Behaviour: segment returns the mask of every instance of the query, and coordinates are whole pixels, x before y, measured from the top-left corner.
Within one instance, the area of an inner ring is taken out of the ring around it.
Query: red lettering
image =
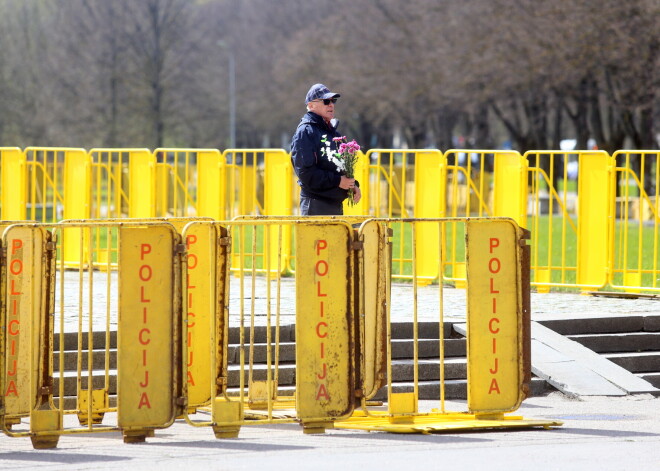
[[[20,295],[23,293],[15,291],[15,279],[12,279],[10,285],[10,295]]]
[[[489,389],[488,394],[490,394],[494,392],[494,390],[497,394],[501,394],[496,378],[492,378],[491,384]]]
[[[141,396],[139,404],[138,409],[140,409],[144,406],[146,406],[146,408],[151,409],[151,408],[148,396],[146,392],[143,392]]]
[[[500,324],[498,323],[500,322],[498,318],[493,317],[493,318],[490,319],[489,324],[489,330],[492,334],[496,334],[500,331],[499,327],[495,328],[493,326],[494,323]]]
[[[147,367],[147,351],[145,348],[143,351],[143,366]]]
[[[320,357],[321,359],[325,358],[324,345],[323,341],[322,343],[321,341],[320,348]]]
[[[19,327],[17,327],[15,331],[12,328],[13,325],[20,326],[20,324],[19,320],[15,319],[9,322],[8,326],[8,330],[10,335],[14,336],[18,335],[20,331]]]
[[[149,374],[148,370],[145,370],[145,377],[144,382],[139,382],[140,386],[144,388],[148,387],[149,381]]]
[[[323,250],[325,250],[327,247],[327,241],[325,240],[317,240],[316,243],[316,247],[317,255],[320,255],[320,251]]]
[[[18,394],[15,382],[12,380],[10,380],[6,391],[5,396],[9,396],[12,395],[18,397]]]
[[[145,287],[143,286],[142,285],[140,289],[141,293],[141,297],[140,301],[143,302],[150,302],[150,299],[146,299],[145,296]]]
[[[12,302],[12,313],[13,315],[17,315],[18,311],[18,303],[16,299],[13,299]]]
[[[12,368],[14,369],[8,369],[7,374],[9,376],[16,376],[16,374],[17,368],[16,370],[17,364],[17,360],[15,359],[13,360],[13,364]]]
[[[188,378],[187,382],[193,386],[195,386],[195,384],[193,376],[191,372],[189,371],[187,374],[187,378]]]
[[[150,330],[148,328],[144,328],[140,331],[139,336],[139,342],[143,345],[147,345],[150,343],[150,339],[147,338],[146,341],[143,337],[144,332],[145,333],[150,334]]]
[[[490,293],[493,294],[498,294],[499,292],[499,290],[495,290],[494,285],[494,278],[490,278]]]
[[[195,322],[193,322],[190,320],[191,316],[192,318],[196,317],[194,313],[190,312],[189,311],[188,316],[189,318],[188,323],[188,327],[189,329],[195,327]]]
[[[497,338],[495,337],[491,340],[493,340],[492,345],[492,350],[493,354],[496,354],[497,352]]]
[[[151,253],[152,249],[150,244],[143,243],[145,244],[141,244],[140,256],[140,260],[144,260],[145,256],[146,255],[150,253]]]
[[[13,259],[10,263],[10,270],[11,274],[16,275],[17,275],[21,274],[23,270],[23,266],[22,261],[21,259]]]
[[[143,323],[147,324],[147,308],[146,305],[143,309]]]
[[[322,374],[317,374],[318,379],[321,380],[325,379],[327,375],[327,367],[326,363],[323,363],[323,370]]]
[[[495,361],[494,369],[492,368],[489,370],[491,374],[496,374],[498,371],[498,359],[497,357],[494,359]]]
[[[489,253],[493,253],[493,249],[497,247],[499,247],[500,243],[498,238],[490,238],[490,248]]]
[[[189,360],[187,366],[190,367],[192,366],[194,361],[193,360],[193,351],[189,351]]]
[[[489,271],[492,273],[498,273],[500,270],[501,266],[500,262],[498,258],[492,258],[489,262]]]
[[[191,275],[187,274],[187,287],[188,289],[192,289],[196,288],[196,287],[190,284],[190,276]]]
[[[321,399],[330,400],[327,390],[324,384],[320,384],[317,392],[316,399],[317,401]]]
[[[492,313],[495,314],[497,313],[497,306],[496,304],[497,298],[492,298]]]
[[[194,269],[197,267],[198,261],[196,254],[188,254],[187,257],[187,261],[188,269]]]
[[[23,247],[23,241],[20,239],[12,239],[12,248],[11,255],[14,255],[17,251]]]
[[[188,337],[187,346],[190,347],[192,346],[192,332],[190,331],[188,331]]]
[[[324,317],[324,304],[322,300],[320,303],[320,317]]]
[[[186,239],[187,249],[190,249],[190,246],[196,243],[197,241],[197,236],[193,234],[189,234],[191,235],[187,235]]]
[[[317,335],[319,338],[323,338],[327,337],[328,334],[327,331],[323,334],[321,334],[320,329],[322,327],[328,328],[328,324],[324,322],[319,322],[316,327],[316,331]]]
[[[327,296],[327,293],[322,293],[321,290],[321,281],[317,282],[317,296],[319,297],[323,297]]]
[[[328,265],[327,261],[323,260],[319,260],[316,264],[315,269],[316,274],[319,276],[326,276],[328,272]]]
[[[11,355],[15,355],[16,353],[16,341],[12,339],[11,344]]]
[[[192,308],[193,304],[193,293],[189,293],[188,307],[189,309]]]
[[[150,265],[144,265],[140,267],[139,272],[138,274],[140,279],[145,282],[150,280],[152,276],[152,269]]]

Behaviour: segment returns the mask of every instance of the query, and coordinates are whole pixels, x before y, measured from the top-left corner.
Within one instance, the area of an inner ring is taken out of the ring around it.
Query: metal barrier
[[[365,285],[374,285],[374,280],[367,281],[367,267],[379,262],[365,249],[359,252],[360,278],[364,284],[360,299],[362,378],[387,378],[387,412],[369,407],[367,400],[375,393],[368,380],[363,382],[360,397],[360,407],[350,419],[336,422],[334,428],[388,431],[398,433],[426,433],[430,431],[514,427],[524,427],[561,425],[555,421],[539,421],[507,417],[503,414],[517,409],[527,393],[531,374],[530,345],[529,281],[525,268],[529,262],[528,250],[524,242],[529,235],[509,219],[474,219],[464,218],[459,221],[452,219],[406,220],[414,234],[424,225],[440,226],[452,223],[464,224],[467,240],[465,249],[469,279],[467,290],[467,350],[468,394],[467,411],[448,411],[445,400],[445,369],[444,288],[441,283],[437,289],[437,304],[420,306],[418,302],[418,285],[413,266],[412,286],[409,295],[391,299],[389,293],[379,300],[387,303],[384,327],[387,332],[383,335],[367,325],[381,322],[381,314],[366,305],[371,296]],[[412,366],[396,361],[397,346],[394,341],[392,315],[396,311],[399,323],[405,311],[412,324],[413,354]],[[420,383],[438,379],[438,408],[430,412],[419,412],[418,402]],[[399,220],[368,220],[359,229],[361,239],[376,230],[380,238],[389,239],[388,232],[376,228]],[[413,383],[404,390],[394,390],[393,378],[400,370],[413,369]],[[437,349],[422,342],[419,336],[423,324],[426,331],[436,331]],[[388,278],[389,264],[379,269],[385,269],[384,279]],[[387,370],[386,376],[382,374],[383,362]],[[432,327],[434,317],[437,323]]]
[[[115,218],[128,217],[130,205],[129,172],[129,165],[131,150],[123,149],[95,149],[89,151],[92,164],[92,200],[91,217],[96,219],[103,218]]]
[[[660,167],[658,163],[659,151],[618,151],[612,157],[614,169],[612,185],[616,190],[616,198],[610,209],[613,216],[610,261],[609,283],[612,287],[634,292],[645,291],[660,291],[660,255],[659,251],[660,199]]]
[[[67,221],[56,225],[12,224],[3,233],[2,296],[0,351],[4,366],[0,375],[2,430],[10,436],[30,436],[35,447],[55,447],[61,434],[121,430],[125,442],[141,442],[156,429],[168,427],[178,416],[192,425],[212,427],[216,437],[237,436],[242,425],[299,421],[305,433],[320,433],[332,425],[348,428],[374,427],[349,418],[358,404],[366,417],[378,416],[366,404],[387,382],[389,411],[382,417],[398,431],[416,430],[418,374],[410,395],[392,390],[393,364],[389,312],[400,301],[412,310],[415,372],[421,367],[418,353],[417,256],[412,256],[412,297],[391,302],[391,231],[387,226],[395,220],[366,220],[356,232],[353,225],[341,219],[256,219],[224,222],[177,220],[180,236],[175,226],[163,221]],[[503,413],[517,408],[524,395],[529,373],[529,318],[525,292],[523,232],[512,220],[465,219],[467,239],[468,301],[468,410],[476,421],[469,428],[501,426],[546,426],[557,422],[504,420]],[[296,267],[295,312],[284,312],[281,286],[282,256],[271,262],[270,237],[264,237],[264,267],[276,267],[257,277],[255,226],[281,234],[285,225],[295,233]],[[441,410],[435,421],[456,420],[444,407],[443,287],[439,284],[438,313]],[[62,253],[68,237],[79,237],[81,262],[76,271],[65,271]],[[94,243],[97,230],[106,241],[116,240],[117,249],[101,271]],[[460,221],[445,219],[405,220],[413,237],[423,225],[439,226]],[[237,288],[230,292],[230,261],[238,261]],[[63,427],[65,414],[77,414],[81,427]],[[211,420],[200,420],[194,414],[201,407],[210,407]],[[116,411],[116,425],[101,424],[107,412]],[[233,334],[238,340],[237,352],[229,351],[228,340]],[[238,246],[239,258],[230,257],[232,243]],[[116,384],[112,378],[112,358],[116,358]],[[29,417],[29,425],[16,423],[22,417]],[[245,232],[250,231],[252,244],[246,244]],[[264,357],[265,368],[255,364]]]
[[[657,213],[657,151],[619,151],[612,157],[602,151],[531,151],[522,156],[514,151],[453,149],[443,153],[433,149],[413,150],[373,149],[358,158],[356,172],[363,196],[359,205],[344,205],[346,217],[373,216],[435,217],[454,216],[514,218],[521,227],[529,227],[533,233],[532,284],[541,292],[554,287],[593,290],[609,286],[616,289],[656,291],[658,287],[655,264],[642,255],[654,250],[654,217]],[[64,219],[175,216],[199,215],[223,221],[238,215],[285,216],[298,211],[291,195],[296,193],[289,154],[280,149],[230,149],[222,153],[213,149],[95,149],[88,152],[83,149],[29,147],[0,149],[0,215],[7,220],[32,220],[48,224]],[[460,224],[448,225],[442,233],[424,228],[416,236],[417,250],[429,255],[418,259],[418,282],[427,283],[440,279],[464,287],[466,277],[465,258],[458,242],[463,236]],[[410,257],[405,246],[395,241],[409,237],[394,224],[393,277],[406,280],[410,277]],[[286,271],[294,271],[295,257],[292,234],[286,226],[282,235],[283,250],[288,247]],[[79,264],[77,237],[70,237],[64,255],[71,268]],[[439,272],[436,261],[441,248],[445,251],[443,272]],[[615,185],[620,180],[629,184]]]
[[[549,291],[551,286],[566,287],[578,287],[584,290],[602,288],[607,282],[607,255],[609,211],[610,203],[607,196],[611,194],[611,160],[607,153],[600,151],[578,151],[568,152],[546,151],[530,151],[523,156],[528,160],[531,181],[528,226],[532,233],[532,253],[531,266],[533,274],[532,283],[540,291]]]
[[[0,220],[8,221],[13,220],[25,220],[27,211],[27,189],[26,166],[25,155],[21,149],[17,148],[0,148]]]
[[[36,449],[56,446],[60,434],[122,430],[126,441],[140,441],[151,430],[171,425],[181,407],[176,403],[181,385],[176,359],[179,355],[180,321],[180,259],[183,248],[174,227],[166,223],[71,222],[56,225],[14,224],[5,229],[2,241],[7,255],[2,265],[8,288],[3,294],[2,324],[11,326],[2,340],[0,348],[4,359],[0,387],[3,391],[3,431],[12,436],[30,436]],[[95,251],[92,242],[96,231],[105,232],[105,239],[117,238],[119,242],[117,257],[118,273],[111,272],[108,258],[105,277],[94,270]],[[79,237],[81,262],[77,271],[66,271],[62,254],[68,237]],[[117,426],[99,425],[105,413],[116,409],[110,407],[109,395],[117,392]],[[82,427],[63,428],[64,414],[77,414]],[[116,383],[111,380],[110,357],[117,357]],[[12,419],[29,416],[29,429],[19,426]],[[117,342],[116,353],[110,346]],[[95,277],[104,278],[99,285]]]
[[[209,152],[219,157],[219,151],[199,149],[187,149],[159,148],[154,151],[156,162],[156,214],[160,216],[188,217],[197,215],[197,203],[198,173],[197,161],[200,153]]]

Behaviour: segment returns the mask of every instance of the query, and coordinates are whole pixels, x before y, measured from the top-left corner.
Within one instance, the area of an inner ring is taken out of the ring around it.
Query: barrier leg
[[[213,428],[216,438],[235,438],[239,436],[240,426],[243,420],[243,404],[238,401],[228,401],[223,398],[216,397],[213,402],[212,411],[213,422],[214,422]]]
[[[57,447],[59,439],[59,433],[62,428],[62,415],[59,410],[43,409],[39,409],[30,411],[30,419],[31,441],[35,449],[48,449]]]

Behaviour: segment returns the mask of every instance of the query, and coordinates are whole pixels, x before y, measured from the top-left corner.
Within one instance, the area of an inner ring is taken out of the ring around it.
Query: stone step
[[[77,374],[68,371],[64,376],[64,396],[76,396],[78,388],[77,379]],[[104,370],[93,370],[92,385],[94,389],[102,389],[105,385],[105,379]],[[117,374],[116,370],[111,370],[109,373],[108,390],[110,395],[116,395],[117,387]],[[60,392],[59,388],[60,380],[59,375],[56,374],[53,379],[53,394],[56,398],[60,396]],[[81,387],[85,390],[88,386],[88,379],[87,372],[85,372],[81,377]]]
[[[445,380],[445,399],[467,399],[467,380],[463,379]],[[439,400],[440,394],[439,385],[439,381],[418,381],[418,395],[420,400]],[[532,377],[530,388],[530,396],[537,396],[544,395],[556,390],[544,380],[537,377]],[[393,392],[397,393],[414,392],[414,382],[401,382],[399,383],[393,383]],[[374,400],[387,401],[387,389],[383,386],[372,399]]]
[[[465,358],[450,358],[445,360],[444,367],[444,376],[446,380],[457,379],[465,379],[467,372],[467,363]],[[394,382],[411,381],[414,379],[414,374],[415,368],[413,360],[392,360],[392,373]],[[438,360],[422,360],[418,361],[418,377],[419,381],[423,381],[432,380],[436,381],[440,379],[440,368]]]
[[[64,362],[64,371],[77,371],[77,365],[78,351],[65,351],[63,356]],[[105,350],[92,350],[92,359],[93,369],[97,369],[104,370],[106,354]],[[81,356],[82,372],[87,372],[90,357],[89,352],[83,351]],[[110,350],[109,367],[111,369],[116,369],[117,365],[117,350]],[[59,371],[60,353],[56,351],[53,356],[53,368]]]
[[[574,319],[563,319],[539,321],[539,323],[556,332],[563,335],[576,335],[587,334],[610,333],[656,332],[660,332],[660,315],[626,315],[624,316],[584,318]]]
[[[613,353],[604,355],[605,358],[633,373],[660,372],[660,352],[635,352],[633,353]]]
[[[660,332],[634,332],[630,333],[590,334],[571,335],[567,337],[598,353],[629,352],[652,351],[660,351]]]
[[[392,339],[392,359],[398,359],[413,358],[414,346],[412,340]],[[439,358],[439,341],[436,339],[422,339],[418,341],[418,358]],[[445,339],[444,344],[444,353],[445,357],[465,357],[466,353],[466,342],[464,338],[459,339]]]
[[[653,373],[644,373],[638,374],[638,376],[647,381],[657,388],[659,388],[660,390],[660,372],[655,372]]]
[[[89,336],[87,332],[83,332],[80,336],[80,340],[77,332],[68,332],[63,335],[64,340],[63,345],[63,351],[74,351],[79,349],[78,343],[80,342],[82,350],[89,350],[88,341]],[[106,332],[94,332],[92,338],[93,349],[104,349],[106,345]],[[109,331],[107,334],[109,338],[110,349],[117,349],[117,331]],[[58,332],[56,332],[53,337],[53,351],[60,351],[60,336]]]

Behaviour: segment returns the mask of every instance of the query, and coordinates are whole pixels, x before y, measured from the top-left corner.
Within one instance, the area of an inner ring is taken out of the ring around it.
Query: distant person
[[[329,158],[326,153],[337,151],[337,144],[332,138],[341,137],[337,130],[337,121],[334,117],[335,104],[340,94],[332,92],[323,84],[315,84],[308,91],[305,100],[307,112],[302,118],[292,139],[291,154],[292,163],[301,189],[300,198],[300,214],[305,216],[322,215],[343,215],[343,201],[348,197],[349,189],[354,189],[354,203],[360,202],[361,194],[358,182],[353,178],[347,178]]]

